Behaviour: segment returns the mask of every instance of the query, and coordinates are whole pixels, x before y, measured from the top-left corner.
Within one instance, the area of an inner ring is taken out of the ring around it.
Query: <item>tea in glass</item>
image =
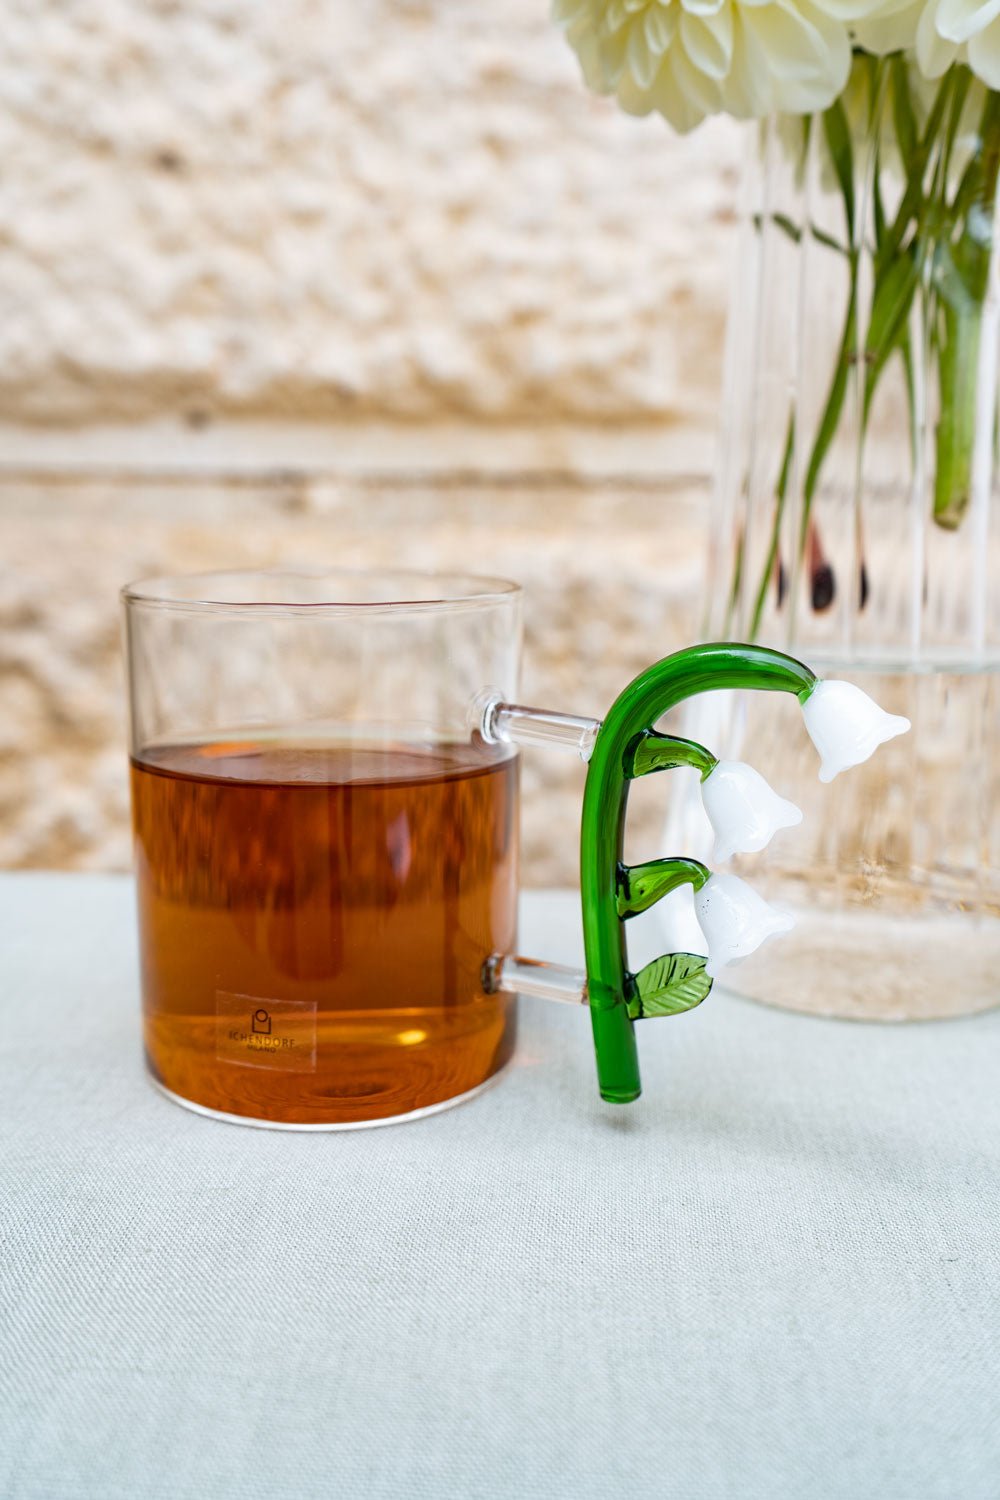
[[[237,577],[162,581],[126,593],[133,708],[131,775],[146,1055],[152,1078],[181,1103],[240,1120],[299,1128],[362,1125],[427,1111],[472,1092],[498,1073],[514,1051],[516,1000],[484,989],[484,966],[492,954],[514,951],[518,871],[518,758],[510,746],[485,744],[468,710],[483,682],[515,681],[519,636],[518,593],[505,588],[471,600],[409,599],[425,581]],[[351,592],[380,584],[399,601],[354,602]]]

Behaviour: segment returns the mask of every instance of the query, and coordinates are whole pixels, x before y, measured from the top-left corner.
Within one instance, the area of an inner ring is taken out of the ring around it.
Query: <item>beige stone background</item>
[[[479,565],[527,584],[526,699],[599,715],[632,672],[699,633],[708,475],[711,471],[740,134],[723,121],[678,141],[659,120],[632,121],[584,93],[571,52],[547,21],[546,0],[293,0],[274,6],[236,0],[6,0],[0,45],[0,865],[121,868],[129,856],[116,588],[131,576],[230,565]],[[525,766],[525,883],[573,883],[581,772],[573,763],[534,754]],[[651,799],[638,811],[653,849],[661,811]]]

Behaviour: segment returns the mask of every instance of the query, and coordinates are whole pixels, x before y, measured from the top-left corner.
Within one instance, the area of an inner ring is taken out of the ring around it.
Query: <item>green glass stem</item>
[[[600,728],[589,764],[583,802],[581,838],[581,890],[588,989],[600,1092],[607,1102],[626,1103],[640,1097],[641,1086],[633,1022],[627,1011],[631,984],[624,925],[618,905],[629,787],[659,718],[686,698],[715,689],[783,690],[804,699],[816,684],[815,674],[795,659],[764,647],[730,643],[711,643],[687,648],[648,668],[619,695]],[[684,878],[692,879],[694,861]],[[699,746],[699,755],[714,759]]]

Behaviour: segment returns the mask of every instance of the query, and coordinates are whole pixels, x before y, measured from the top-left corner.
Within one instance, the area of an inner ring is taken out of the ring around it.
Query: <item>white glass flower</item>
[[[614,94],[624,111],[639,115],[658,110],[679,131],[689,131],[708,115],[722,110],[742,118],[763,116],[775,111],[812,112],[827,107],[845,86],[850,66],[851,48],[847,23],[822,0],[553,0],[553,13],[578,55],[587,84],[598,93]]]
[[[721,863],[737,852],[751,853],[761,851],[780,829],[796,826],[802,821],[802,813],[796,805],[778,795],[754,768],[740,761],[719,761],[701,785],[702,800],[715,834],[714,859]]]
[[[792,916],[771,906],[749,885],[733,874],[712,874],[694,897],[695,913],[708,946],[707,973],[714,978],[722,967],[739,961],[753,952],[772,936],[789,931],[795,924]]]
[[[907,718],[887,713],[857,686],[846,681],[826,680],[817,683],[803,704],[803,714],[807,731],[821,757],[820,782],[829,783],[841,771],[860,764],[867,760],[881,744],[908,731],[911,726]]]

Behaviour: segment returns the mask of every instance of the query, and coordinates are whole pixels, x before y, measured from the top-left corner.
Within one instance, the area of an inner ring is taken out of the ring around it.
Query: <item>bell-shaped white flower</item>
[[[887,713],[857,686],[846,681],[827,680],[818,682],[802,705],[806,728],[821,758],[820,781],[827,784],[841,771],[860,764],[867,760],[881,744],[908,731],[911,726],[907,718]]]
[[[734,874],[712,874],[694,897],[696,916],[708,946],[707,973],[714,978],[721,968],[745,958],[772,936],[789,931],[795,924],[792,916],[771,906],[750,886]]]
[[[740,761],[719,761],[701,784],[701,793],[704,807],[715,833],[714,859],[721,863],[737,852],[750,853],[762,850],[778,830],[798,825],[802,820],[800,808],[778,795],[754,768]]]

